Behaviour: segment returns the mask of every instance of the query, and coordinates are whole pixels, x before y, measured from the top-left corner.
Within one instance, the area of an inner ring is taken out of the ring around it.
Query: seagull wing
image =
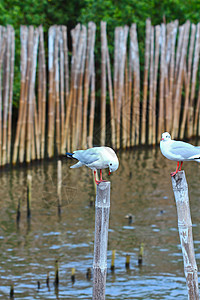
[[[94,163],[94,162],[99,160],[100,157],[97,149],[96,152],[94,148],[90,148],[92,149],[83,150],[79,150],[75,151],[74,152],[73,158],[75,158],[79,160],[82,164],[87,165]]]
[[[179,141],[175,141],[172,145],[171,143],[170,151],[172,155],[178,155],[182,156],[182,159],[185,160],[200,159],[200,148],[198,147],[196,147],[188,143],[183,142]]]

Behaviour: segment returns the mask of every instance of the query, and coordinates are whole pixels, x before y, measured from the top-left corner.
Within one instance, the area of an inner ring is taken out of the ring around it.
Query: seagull
[[[180,141],[172,140],[170,135],[168,132],[164,132],[161,139],[160,144],[160,149],[163,155],[170,160],[177,161],[177,166],[176,171],[171,173],[172,177],[180,171],[183,163],[183,161],[195,161],[200,162],[200,147],[192,146],[194,145],[184,142]],[[179,166],[180,162],[181,164],[179,169]]]
[[[95,183],[98,184],[103,181],[102,176],[102,169],[107,168],[109,168],[109,172],[108,175],[111,175],[110,174],[118,169],[119,163],[117,156],[115,152],[112,148],[101,146],[103,147],[96,147],[90,148],[86,150],[77,150],[72,153],[66,153],[67,156],[70,157],[77,159],[78,161],[76,164],[71,166],[70,168],[78,168],[85,165],[86,166],[93,170],[94,172]],[[97,169],[100,169],[100,179],[101,180],[97,181],[96,176]]]

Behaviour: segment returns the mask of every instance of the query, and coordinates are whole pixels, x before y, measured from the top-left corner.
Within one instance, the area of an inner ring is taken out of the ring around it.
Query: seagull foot
[[[179,171],[175,171],[171,173],[170,172],[171,177],[174,177],[178,172]]]
[[[106,182],[106,180],[98,180],[100,181],[95,180],[95,182],[97,185],[101,183],[102,182]]]

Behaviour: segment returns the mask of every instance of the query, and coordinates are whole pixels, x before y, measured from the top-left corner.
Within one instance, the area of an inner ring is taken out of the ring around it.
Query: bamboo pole
[[[79,67],[78,86],[77,102],[76,117],[76,131],[75,136],[74,145],[73,149],[80,147],[82,145],[78,143],[81,142],[81,137],[82,117],[82,107],[83,85],[84,71],[85,67],[86,53],[86,45],[87,35],[87,31],[85,26],[82,26],[81,37],[80,42],[81,46],[79,52],[80,52],[79,57],[80,55],[79,61],[80,59]],[[91,69],[90,72],[91,74]]]
[[[12,161],[14,165],[17,161],[18,149],[20,140],[20,136],[22,125],[23,114],[24,108],[24,101],[25,103],[24,96],[25,90],[26,74],[27,62],[28,64],[27,57],[27,52],[28,32],[28,28],[25,26],[21,26],[20,29],[21,50],[21,56],[20,60],[21,68],[20,66],[21,74],[21,82],[20,93],[19,108],[17,124],[13,153],[13,156]]]
[[[7,163],[10,163],[11,161],[11,147],[12,129],[12,112],[13,94],[13,90],[14,72],[14,65],[15,47],[15,34],[14,30],[12,26],[10,26],[11,28],[11,48],[10,67],[10,78],[9,87],[10,85],[9,94],[9,100],[8,119],[8,132],[7,151]]]
[[[111,132],[111,143],[113,148],[115,149],[116,146],[115,145],[116,140],[115,131],[115,123],[114,106],[113,93],[112,82],[111,71],[110,60],[109,51],[107,43],[107,39],[106,41],[106,63],[107,67],[108,85],[109,92],[110,106],[110,114]]]
[[[56,28],[55,26],[51,26],[49,29],[48,36],[48,66],[49,80],[48,99],[48,147],[47,151],[48,157],[52,157],[53,155],[53,150],[54,134],[53,136],[54,130],[53,132],[54,124],[54,104],[55,106],[53,93],[54,93],[53,83],[54,73],[54,65],[53,61],[54,55],[54,44]]]
[[[60,153],[63,154],[64,154],[63,150],[64,132],[65,111],[65,107],[64,98],[65,97],[64,84],[65,80],[64,75],[64,49],[63,32],[63,28],[61,25],[60,30],[59,45],[60,53],[59,51],[60,57],[60,61],[59,59],[60,65],[59,63],[60,69],[60,74],[59,72],[60,80],[60,117],[61,121],[60,132],[61,130],[60,139]]]
[[[95,206],[95,234],[94,249],[93,272],[93,295],[92,300],[101,300],[105,299],[106,274],[107,270],[107,254],[108,232],[109,221],[110,201],[110,182],[101,182],[97,187],[97,192]]]
[[[86,55],[85,67],[84,82],[84,93],[83,104],[83,108],[82,135],[82,148],[85,149],[87,148],[87,118],[88,100],[89,92],[90,74],[91,70],[89,69],[91,68],[90,63],[90,57],[91,53],[90,53],[92,42],[93,37],[92,39],[93,34],[92,33],[92,29],[93,23],[89,21],[88,26],[87,44]]]
[[[128,85],[128,75],[127,60],[127,56],[125,53],[125,59],[124,76],[124,82],[122,98],[122,148],[126,148],[127,138],[127,109],[128,103],[127,103]]]
[[[40,43],[40,50],[42,69],[41,67],[42,75],[42,98],[41,111],[42,109],[41,118],[41,138],[40,157],[43,158],[44,158],[45,154],[45,135],[46,117],[46,69],[45,56],[44,41],[44,37],[43,30],[42,26],[39,27]]]
[[[75,141],[76,121],[76,115],[77,105],[78,85],[78,81],[80,74],[81,54],[83,46],[82,38],[83,32],[82,32],[80,24],[78,24],[72,32],[72,39],[74,40],[73,45],[74,43],[74,72],[73,91],[72,110],[71,118],[72,128],[71,141],[72,149],[76,148],[75,147]]]
[[[120,29],[118,26],[116,29],[115,27],[115,31],[114,50],[114,113],[115,117],[116,139],[116,149],[117,147],[117,141],[119,141],[120,137],[120,133],[118,130],[118,102],[119,84],[119,58],[118,60],[119,38]]]
[[[153,87],[153,91],[152,110],[153,114],[152,127],[152,142],[154,146],[156,143],[156,114],[156,108],[157,84],[158,72],[159,56],[160,44],[159,46],[160,40],[160,36],[161,30],[160,25],[156,25],[158,26],[155,26],[155,57],[154,70]]]
[[[183,139],[185,131],[186,119],[188,114],[189,100],[190,89],[191,73],[192,64],[193,58],[194,46],[196,27],[196,25],[192,24],[191,27],[190,43],[188,59],[187,79],[187,80],[185,92],[185,100],[183,114],[180,131],[180,139]]]
[[[33,38],[34,30],[33,26],[30,26],[28,30],[28,40],[27,49],[28,47],[27,54],[27,64],[26,69],[25,84],[23,96],[24,98],[23,104],[22,121],[21,128],[20,143],[19,160],[21,164],[24,160],[25,147],[26,129],[27,111],[28,103],[27,105],[28,100],[29,90],[30,80],[32,65],[32,60],[31,62],[32,57],[33,47]]]
[[[147,135],[146,134],[146,126],[147,108],[147,100],[148,82],[149,65],[150,51],[150,35],[151,25],[151,21],[152,20],[148,19],[146,21],[146,29],[145,48],[145,62],[144,73],[143,88],[143,92],[142,111],[141,132],[141,144],[145,144]]]
[[[188,123],[188,137],[192,137],[193,133],[194,111],[194,106],[195,94],[196,84],[197,74],[199,62],[200,43],[200,23],[197,24],[196,36],[194,53],[194,57],[192,75],[191,88],[191,92],[189,104],[188,117],[187,119]]]
[[[133,75],[134,79],[133,80],[134,84],[133,91],[133,102],[134,106],[132,110],[134,113],[134,115],[132,119],[132,136],[135,144],[137,145],[139,144],[139,140],[140,112],[140,70],[139,53],[139,49],[137,35],[136,24],[132,24],[133,30]],[[133,128],[133,123],[135,124],[134,127],[134,131]]]
[[[9,91],[9,87],[10,67],[10,45],[11,27],[9,26],[7,26],[7,33],[6,50],[5,55],[4,78],[5,78],[4,83],[3,103],[3,130],[2,135],[3,133],[2,140],[2,165],[5,165],[7,161],[7,127],[8,111]]]
[[[162,41],[161,48],[160,67],[160,71],[159,90],[159,105],[158,124],[158,128],[157,143],[159,139],[160,140],[161,133],[163,132],[164,128],[164,82],[165,64],[165,53],[166,35],[166,28],[165,24],[161,24],[161,33]]]
[[[58,155],[60,155],[61,134],[60,119],[60,96],[59,89],[60,85],[59,78],[59,61],[58,63],[59,57],[58,59],[59,52],[59,48],[60,30],[60,26],[57,26],[56,29],[55,41],[54,48],[54,81],[55,97],[56,115],[56,147]]]
[[[64,62],[64,84],[65,102],[65,114],[63,132],[61,144],[61,153],[64,154],[65,154],[66,150],[66,146],[65,129],[65,120],[68,107],[69,97],[69,70],[68,59],[68,55],[67,36],[67,28],[66,26],[62,26],[62,36],[63,44]]]
[[[31,142],[33,138],[32,132],[34,112],[34,106],[33,106],[35,94],[34,95],[35,81],[36,76],[37,56],[38,48],[39,36],[39,32],[37,28],[36,28],[34,32],[33,45],[32,53],[31,57],[32,61],[31,67],[30,78],[29,90],[28,99],[28,106],[27,125],[27,134],[26,153],[26,162],[30,162],[32,158],[31,155]],[[32,45],[33,44],[29,45],[32,46]]]
[[[121,119],[122,103],[122,99],[124,91],[124,84],[125,66],[126,54],[127,42],[128,30],[129,30],[128,26],[124,26],[124,28],[121,27],[119,33],[119,52],[118,56],[119,64],[119,81],[118,90],[117,109],[117,141],[116,148],[119,149],[120,147],[120,135]]]
[[[149,115],[148,120],[149,124],[148,125],[148,144],[153,144],[153,114],[155,114],[155,113],[152,108],[153,108],[153,88],[154,70],[154,28],[155,27],[151,26],[150,41],[150,70],[149,79],[150,77],[149,86],[149,102],[148,111]]]
[[[0,57],[0,165],[2,165],[2,106],[3,102],[2,92],[2,77],[1,72],[2,68],[3,58],[5,54],[6,46],[6,40],[7,36],[6,33],[6,29],[4,27],[0,26],[1,34],[0,33],[1,38],[1,42]]]
[[[188,42],[189,34],[190,23],[191,22],[187,21],[184,26],[184,34],[182,47],[181,51],[180,64],[178,72],[177,82],[176,87],[174,99],[174,113],[173,124],[172,135],[175,139],[178,135],[179,128],[179,124],[181,109],[181,97],[183,81],[184,65],[185,60],[187,53]]]
[[[171,106],[171,111],[170,120],[168,120],[169,124],[169,132],[171,132],[172,128],[173,113],[173,109],[174,107],[172,99],[173,95],[174,79],[175,73],[174,75],[175,65],[175,47],[177,32],[178,22],[176,19],[173,23],[172,36],[171,53],[169,69],[169,93],[168,100]]]
[[[166,27],[166,38],[165,57],[164,76],[164,102],[165,124],[164,122],[165,128],[168,132],[169,131],[171,111],[172,110],[171,106],[171,102],[169,102],[169,69],[171,50],[171,45],[172,43],[171,38],[172,24],[170,23],[168,23]]]
[[[178,223],[179,233],[182,249],[183,258],[184,264],[184,270],[187,284],[188,292],[188,299],[194,300],[199,299],[198,278],[197,271],[197,267],[195,257],[193,242],[192,229],[192,224],[190,212],[188,191],[188,187],[184,171],[179,171],[172,179],[172,185],[174,193],[177,209]]]
[[[106,22],[101,21],[101,139],[100,143],[103,147],[105,145],[106,137]]]
[[[89,134],[88,143],[89,147],[92,147],[93,145],[93,138],[94,122],[95,104],[95,68],[94,53],[95,35],[96,30],[96,26],[92,21],[92,32],[91,55],[90,53],[91,59],[91,90],[90,107],[89,126]]]

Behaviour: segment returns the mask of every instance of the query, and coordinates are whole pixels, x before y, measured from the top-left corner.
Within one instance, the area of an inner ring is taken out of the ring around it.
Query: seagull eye
[[[112,163],[110,163],[110,166],[112,166]]]

